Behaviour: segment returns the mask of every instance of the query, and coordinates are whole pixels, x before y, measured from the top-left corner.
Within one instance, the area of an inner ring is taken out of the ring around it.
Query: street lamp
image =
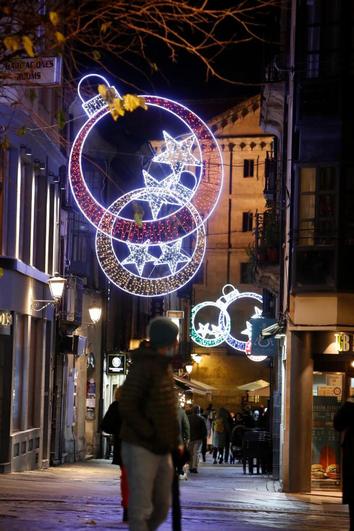
[[[102,312],[102,308],[97,306],[92,306],[94,307],[90,307],[88,311],[89,311],[90,318],[93,324],[97,324],[98,322],[101,318]]]
[[[51,305],[55,306],[59,303],[63,295],[64,288],[66,283],[66,278],[60,277],[58,273],[55,273],[55,275],[48,279],[48,283],[52,299],[53,300],[43,300],[37,299],[33,300],[31,305],[32,309],[36,311],[40,311]],[[39,303],[42,306],[38,307]]]
[[[191,374],[191,373],[193,369],[193,365],[191,364],[186,364],[185,367],[187,373],[190,374]]]
[[[192,353],[191,356],[194,361],[198,364],[200,363],[202,359],[202,355],[196,353]]]
[[[55,301],[61,300],[63,293],[66,282],[66,279],[62,277],[61,278],[57,272],[55,275],[48,280],[49,287],[51,295]]]

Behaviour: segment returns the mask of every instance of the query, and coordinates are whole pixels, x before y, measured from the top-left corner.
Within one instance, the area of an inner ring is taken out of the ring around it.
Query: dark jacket
[[[132,444],[143,447],[154,453],[162,455],[170,452],[178,446],[179,427],[177,417],[177,405],[172,372],[170,365],[171,360],[152,349],[144,348],[132,352],[132,364],[122,388],[120,403],[120,411],[122,418],[121,439]]]
[[[343,404],[334,417],[334,428],[338,431],[343,432],[343,441],[342,445],[343,453],[343,464],[342,468],[343,472],[342,476],[343,478],[343,503],[354,503],[354,402],[347,401]]]
[[[122,465],[121,456],[121,440],[119,435],[120,433],[122,422],[120,413],[119,408],[119,402],[117,401],[112,402],[102,420],[101,427],[102,430],[113,435],[113,457],[112,464]]]
[[[190,440],[193,441],[199,440],[203,440],[203,438],[207,436],[207,429],[206,424],[204,420],[200,415],[193,413],[189,415],[188,414],[188,418],[190,426]]]
[[[182,444],[190,440],[190,426],[189,422],[188,417],[185,411],[182,407],[178,407],[178,419],[180,435],[180,443]]]

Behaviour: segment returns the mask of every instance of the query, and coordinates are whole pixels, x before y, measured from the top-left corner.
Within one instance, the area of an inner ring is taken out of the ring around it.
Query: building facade
[[[264,196],[266,160],[273,154],[273,136],[260,129],[260,97],[253,97],[211,120],[209,124],[217,139],[222,153],[224,165],[224,185],[219,202],[212,216],[207,223],[207,248],[201,272],[197,280],[193,282],[192,307],[204,301],[215,301],[223,295],[223,286],[230,284],[241,292],[256,292],[262,296],[262,290],[254,284],[254,236],[258,217],[267,209]],[[206,383],[215,388],[213,392],[213,405],[224,406],[233,411],[240,410],[245,393],[237,387],[259,379],[269,380],[270,376],[269,360],[261,363],[255,363],[249,360],[244,353],[237,351],[223,343],[218,347],[206,348],[192,343],[192,352],[202,354],[201,363],[194,365],[191,377]],[[229,306],[232,324],[232,334],[242,340],[248,339],[242,333],[246,327],[247,320],[253,315],[255,302],[240,301]],[[201,320],[218,323],[218,316],[211,307],[200,313]]]
[[[58,270],[59,248],[59,175],[66,161],[58,143],[41,131],[37,120],[50,120],[57,110],[58,100],[55,93],[45,88],[37,89],[35,102],[29,100],[28,92],[20,87],[9,94],[4,91],[0,106],[1,122],[10,124],[7,145],[2,145],[0,157],[0,313],[4,316],[0,328],[0,371],[1,375],[0,396],[0,468],[2,472],[26,470],[48,465],[50,456],[52,361],[56,322],[54,309],[50,306],[39,311],[34,299],[51,299],[47,281]],[[23,105],[14,112],[8,103],[14,98],[22,99]],[[15,132],[24,125],[33,132],[21,137]]]
[[[353,104],[348,92],[353,79],[353,5],[345,2],[291,0],[284,11],[282,22],[284,47],[273,62],[273,76],[264,97],[262,115],[265,123],[276,128],[280,147],[281,171],[276,198],[282,213],[283,246],[281,259],[280,292],[278,301],[279,319],[286,320],[287,330],[280,361],[283,384],[281,454],[281,477],[284,490],[291,492],[307,492],[320,489],[341,490],[340,439],[333,429],[333,417],[340,404],[353,393],[353,374],[354,356],[352,340],[354,309],[354,286],[350,266],[353,256],[353,218],[352,211],[353,187]],[[282,106],[284,110],[283,125],[280,118]]]

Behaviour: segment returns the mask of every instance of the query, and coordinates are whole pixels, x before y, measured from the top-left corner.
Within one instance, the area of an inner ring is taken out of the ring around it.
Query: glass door
[[[341,404],[346,399],[345,385],[346,381],[344,372],[323,372],[315,371],[313,377],[313,410],[312,433],[312,465],[311,470],[312,490],[341,490],[341,472],[340,467],[341,459],[340,434],[335,431],[333,427],[333,418]],[[354,394],[354,379],[351,377],[351,385]]]

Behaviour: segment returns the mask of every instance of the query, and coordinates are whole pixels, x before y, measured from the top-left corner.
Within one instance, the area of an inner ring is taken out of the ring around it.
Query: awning
[[[194,379],[192,379],[190,380],[192,384],[197,386],[205,390],[210,393],[216,390],[216,388],[205,383]]]
[[[202,395],[200,396],[205,396],[212,393],[213,388],[212,387],[202,383],[203,382],[197,382],[194,380],[192,381],[185,378],[174,375],[174,378],[177,385],[182,388],[186,390],[189,390],[195,394]]]
[[[239,386],[238,385],[238,389],[245,391],[257,391],[263,389],[264,389],[270,385],[267,381],[261,379],[256,381],[255,381]]]

